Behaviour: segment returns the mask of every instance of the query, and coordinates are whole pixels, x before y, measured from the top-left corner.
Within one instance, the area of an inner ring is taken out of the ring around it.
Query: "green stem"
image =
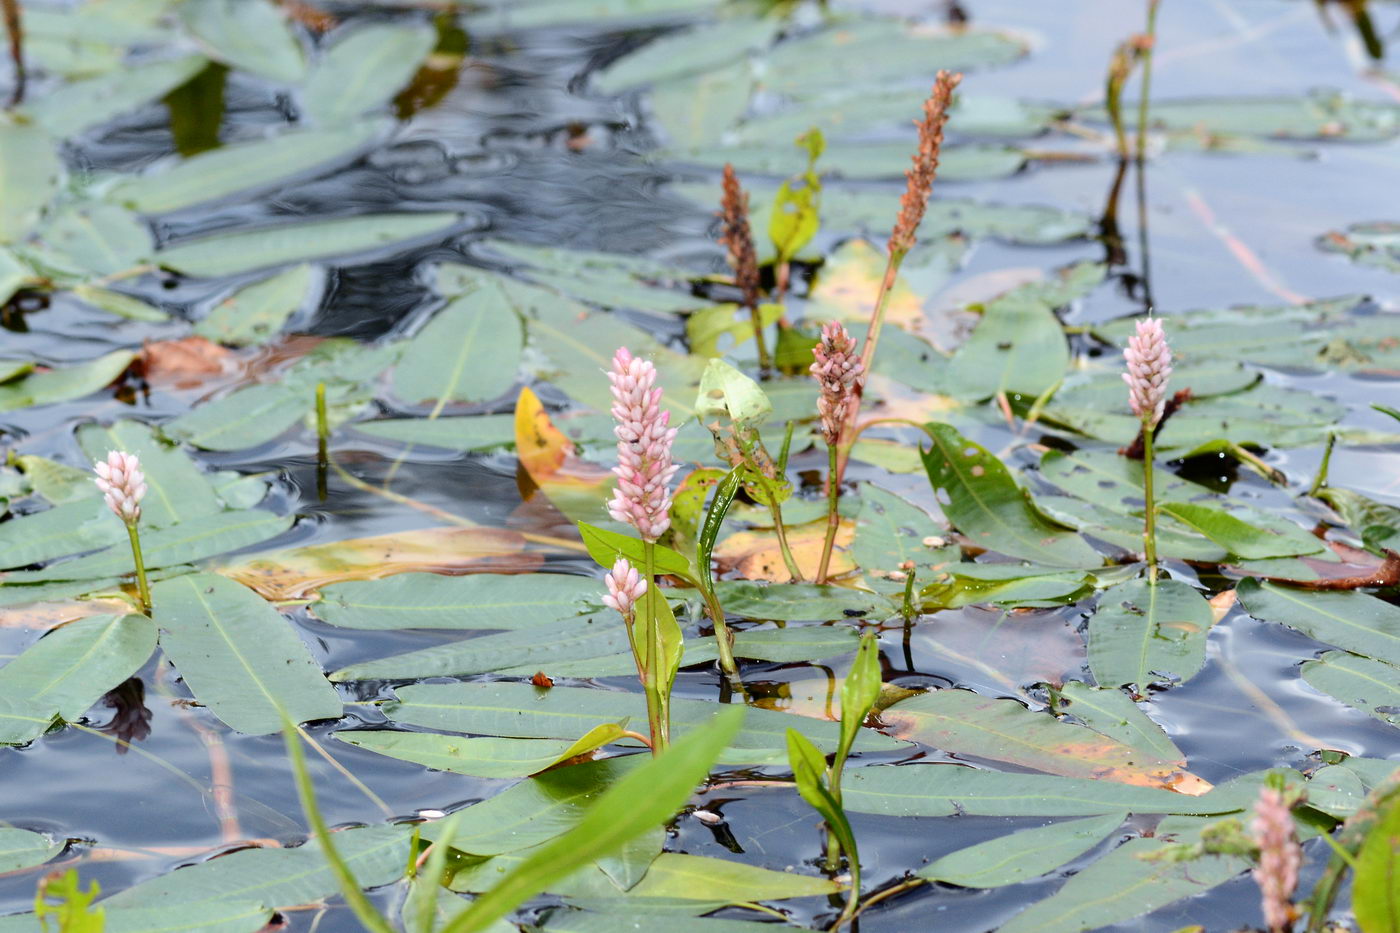
[[[359,882],[339,854],[331,839],[331,835],[317,804],[314,790],[296,732],[290,721],[284,720],[283,737],[293,768],[299,796],[308,821],[321,848],[323,856],[336,877],[345,900],[365,929],[377,933],[393,933],[392,927],[370,902],[361,889]]]
[[[1149,116],[1153,57],[1156,37],[1156,21],[1160,0],[1148,0],[1146,34],[1150,40],[1142,55],[1142,77],[1138,113],[1137,159],[1140,163],[1145,160],[1146,150],[1146,133]]]
[[[1307,493],[1311,497],[1315,497],[1327,485],[1331,458],[1336,441],[1336,434],[1329,432],[1327,439],[1323,457],[1319,466],[1318,471]]]
[[[890,253],[871,317],[861,355],[862,368],[867,380],[870,375],[890,296],[897,278],[899,269],[908,251],[896,251]],[[863,384],[857,388],[857,403],[850,405],[838,439],[838,451],[836,481],[838,485],[844,478],[844,474],[856,436],[855,423],[860,410],[859,399],[863,396]]]
[[[152,609],[152,605],[147,576],[140,544],[137,524],[134,520],[126,524],[128,534],[132,550],[140,602],[144,613],[149,615]]]
[[[906,583],[903,598],[901,613],[906,623],[913,620],[916,612],[913,600],[913,593],[916,571],[911,569],[907,573]]]
[[[765,376],[772,371],[772,360],[769,354],[764,337],[760,310],[756,303],[749,306],[749,310],[756,346],[760,370]]]
[[[781,516],[781,508],[775,496],[769,489],[768,503],[781,553],[788,571],[793,582],[803,582],[804,577],[790,549]]]
[[[667,711],[668,702],[661,681],[661,667],[664,649],[661,643],[660,615],[655,602],[661,598],[655,581],[655,544],[647,540],[644,546],[644,578],[648,586],[644,597],[650,622],[647,630],[644,651],[645,662],[643,676],[643,686],[647,701],[649,727],[652,740],[652,751],[654,756],[659,756],[669,744],[669,725]]]
[[[326,398],[326,387],[324,381],[316,383],[315,404],[318,445],[318,463],[317,476],[318,496],[321,501],[325,501],[327,494],[328,447],[329,431]]]
[[[1144,450],[1143,457],[1144,496],[1145,500],[1144,527],[1144,552],[1148,567],[1149,582],[1155,583],[1158,575],[1155,535],[1155,506],[1153,482],[1154,477],[1153,444],[1155,426],[1145,419],[1143,425]]]
[[[733,636],[727,625],[723,609],[716,595],[710,590],[701,588],[707,611],[714,625],[721,669],[739,689],[741,695],[745,695],[742,681],[733,652]]]
[[[817,584],[823,584],[827,582],[829,567],[836,535],[839,529],[838,505],[839,501],[838,466],[838,454],[836,445],[828,443],[828,508],[826,533],[816,578]]]

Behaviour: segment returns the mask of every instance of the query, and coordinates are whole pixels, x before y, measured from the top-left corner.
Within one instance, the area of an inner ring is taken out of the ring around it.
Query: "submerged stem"
[[[148,615],[152,612],[152,605],[147,576],[139,539],[139,535],[136,521],[126,522],[127,530],[132,550],[139,597],[143,612]]]

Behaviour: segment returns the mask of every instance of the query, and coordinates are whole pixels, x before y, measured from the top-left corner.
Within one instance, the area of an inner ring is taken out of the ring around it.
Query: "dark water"
[[[462,259],[480,235],[558,246],[640,253],[718,271],[723,263],[710,238],[710,215],[665,192],[670,175],[639,157],[653,142],[636,98],[590,98],[579,77],[651,34],[582,27],[534,30],[480,45],[444,102],[411,118],[391,143],[334,174],[286,186],[254,200],[172,215],[157,233],[171,239],[294,215],[339,216],[388,210],[461,211],[461,231],[443,243],[380,262],[330,270],[320,306],[301,330],[371,339],[409,328],[439,305],[417,271],[424,263]],[[0,756],[0,818],[75,841],[73,852],[95,849],[81,870],[111,892],[189,861],[222,842],[210,755],[227,755],[239,837],[299,839],[302,821],[279,738],[232,735],[206,712],[170,702],[187,695],[168,666],[153,662],[142,673],[152,732],[135,753],[118,756],[110,741],[72,729]],[[1137,216],[1130,191],[1121,215],[1132,275],[1149,263],[1156,306],[1168,311],[1360,293],[1393,298],[1392,275],[1316,251],[1314,237],[1393,208],[1396,145],[1308,145],[1315,158],[1174,153],[1149,165],[1146,218]],[[1296,666],[1319,647],[1281,626],[1259,624],[1236,610],[1213,632],[1208,667],[1187,685],[1155,696],[1151,711],[1187,755],[1193,772],[1214,783],[1268,765],[1303,766],[1312,744],[1400,760],[1400,733],[1305,687]],[[1154,96],[1297,95],[1315,87],[1338,88],[1366,98],[1395,98],[1397,84],[1366,76],[1360,43],[1344,25],[1328,35],[1308,0],[1162,0]],[[1016,65],[970,74],[965,87],[979,93],[1069,103],[1096,99],[1112,45],[1142,25],[1142,4],[1123,0],[961,0],[974,25],[1012,28],[1034,38],[1034,53]],[[298,432],[252,453],[205,456],[215,468],[277,473],[280,506],[304,516],[285,543],[331,541],[427,524],[422,517],[334,483],[325,503],[315,497],[314,438]],[[775,869],[805,864],[820,853],[814,816],[790,791],[732,791],[725,793],[726,835],[684,817],[669,849],[738,858]],[[928,886],[871,909],[860,921],[863,933],[988,930],[1061,883],[1056,877],[991,892]],[[517,502],[513,456],[453,457],[419,448],[401,468],[396,489],[472,517],[500,521]],[[184,326],[119,323],[61,299],[26,318],[27,332],[0,331],[6,355],[61,362],[185,333]],[[971,818],[918,821],[857,816],[869,885],[878,886],[941,854],[1038,821]],[[327,740],[326,746],[398,816],[485,798],[508,784],[428,771]],[[1100,213],[1114,166],[1098,159],[1087,164],[1039,166],[1006,180],[940,186],[937,194],[1009,203],[1045,204]],[[132,414],[156,419],[183,411],[198,394],[160,391],[137,405],[76,403],[6,416],[6,428],[29,435],[26,449],[76,462],[75,423]],[[151,107],[90,134],[68,154],[74,166],[129,172],[172,150],[164,108]],[[1096,243],[1027,248],[983,240],[951,282],[950,293],[984,297],[988,277],[1012,269],[1041,270],[1102,254]],[[1243,878],[1118,929],[1165,932],[1193,922],[1217,931],[1259,922],[1252,882]],[[443,636],[337,630],[297,611],[291,616],[326,668],[443,641]],[[920,645],[893,628],[884,635],[886,678],[908,686],[955,683],[994,693],[998,689]],[[1384,500],[1400,497],[1400,460],[1392,449],[1345,449],[1332,462],[1332,482]],[[287,103],[254,80],[233,75],[224,138],[287,119]],[[386,816],[324,760],[310,762],[330,822],[378,821]],[[1394,382],[1275,373],[1268,378],[1337,399],[1357,409],[1395,397]],[[382,475],[401,448],[346,434],[337,440],[337,456],[366,479]],[[789,684],[793,695],[821,699],[831,672],[813,665],[754,665],[749,679]],[[1141,299],[1116,279],[1071,309],[1071,324],[1140,311]],[[151,280],[138,285],[177,310],[187,310],[227,287],[226,281]],[[33,900],[34,872],[0,879],[0,911],[24,910]],[[1290,449],[1267,457],[1297,483],[1310,479],[1319,451]],[[291,915],[293,930],[355,930],[348,911]],[[886,0],[868,5],[889,12],[942,16],[942,0]],[[687,672],[679,694],[713,699],[717,688],[711,672]],[[1234,485],[1277,505],[1287,500],[1248,473]],[[33,635],[0,629],[0,652],[17,652]],[[351,706],[350,723],[382,721],[371,705]],[[989,428],[978,439],[997,451],[1014,436]],[[792,918],[806,923],[825,906],[797,901]],[[1259,261],[1250,269],[1230,247],[1237,238]],[[592,143],[579,153],[565,144],[581,127]],[[1348,422],[1383,429],[1383,418],[1357,412]],[[1397,11],[1382,4],[1376,15],[1393,29]],[[1246,685],[1252,684],[1277,706],[1263,709]],[[1142,256],[1136,237],[1145,221],[1150,252]],[[109,711],[97,707],[89,724],[105,725]],[[560,560],[558,569],[585,571],[583,562]]]

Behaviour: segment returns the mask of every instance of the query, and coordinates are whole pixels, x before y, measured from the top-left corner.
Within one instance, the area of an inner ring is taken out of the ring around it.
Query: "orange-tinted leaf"
[[[508,530],[488,528],[439,527],[355,539],[253,555],[219,568],[215,571],[243,583],[270,600],[298,599],[327,584],[352,580],[375,579],[405,572],[421,571],[451,574],[467,572],[520,572],[534,569],[542,561],[538,554],[524,552],[525,540],[520,534]]]
[[[522,498],[530,499],[530,485],[539,489],[556,508],[570,519],[594,521],[600,517],[600,509],[608,494],[612,475],[607,469],[577,457],[574,443],[555,426],[535,393],[526,387],[521,389],[515,412],[515,433],[517,454],[521,468],[531,483],[522,485]]]
[[[109,614],[123,615],[132,611],[132,604],[117,598],[109,598],[86,600],[71,600],[37,603],[0,609],[0,628],[23,628],[39,630],[48,630],[63,624],[98,615]]]
[[[196,388],[222,377],[231,376],[242,366],[235,352],[201,337],[191,336],[175,340],[147,343],[143,349],[141,358],[146,381],[175,388]]]
[[[770,530],[735,532],[717,543],[713,556],[722,570],[737,570],[745,579],[788,582],[791,578],[786,569],[776,537]],[[827,525],[824,520],[787,528],[788,543],[794,558],[807,581],[814,579],[818,568]],[[853,539],[855,525],[853,519],[842,519],[837,533],[830,571],[836,577],[856,568],[846,551]]]
[[[1146,755],[1140,750],[1079,725],[1055,719],[1048,712],[1033,713],[1016,700],[988,698],[966,690],[948,689],[917,696],[888,708],[879,715],[892,736],[925,744],[951,754],[1001,761],[1052,774],[1168,789],[1192,795],[1204,794],[1212,785],[1194,775],[1179,769],[1174,763]]]

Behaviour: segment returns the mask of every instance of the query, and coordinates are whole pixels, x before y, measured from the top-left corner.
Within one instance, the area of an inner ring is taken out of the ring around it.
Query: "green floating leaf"
[[[1162,850],[1165,843],[1158,839],[1133,839],[1088,866],[1073,877],[1054,895],[1027,908],[1000,927],[1001,933],[1077,933],[1123,922],[1184,898],[1200,894],[1239,875],[1250,863],[1240,857],[1208,856],[1188,862],[1148,861],[1138,856]]]
[[[479,402],[499,397],[515,382],[524,341],[520,320],[498,290],[484,290],[455,300],[436,314],[409,342],[395,371],[394,391],[399,398],[411,404],[435,401],[441,406],[448,402]]]
[[[356,730],[332,733],[339,740],[353,746],[434,769],[484,778],[522,778],[550,767],[575,743],[563,740],[486,737],[472,738],[434,733]]]
[[[63,167],[53,141],[42,127],[34,124],[10,123],[0,127],[0,243],[12,243],[21,239],[39,220],[43,209],[59,188]]]
[[[139,670],[150,656],[156,645],[156,630],[148,619],[137,615],[117,616],[103,615],[86,618],[61,627],[37,642],[0,668],[0,696],[22,707],[28,707],[36,716],[76,721],[109,690],[117,686]],[[24,742],[38,737],[46,730],[39,726]]]
[[[306,68],[300,45],[288,26],[286,14],[269,0],[187,0],[178,7],[184,24],[200,41],[211,56],[233,67],[248,71],[275,82],[286,84],[299,82]]]
[[[411,80],[421,64],[433,49],[436,39],[434,30],[425,26],[394,24],[376,24],[359,27],[343,38],[337,36],[308,76],[301,100],[306,113],[315,121],[328,126],[339,124],[386,104]]]
[[[1285,139],[1341,139],[1354,142],[1390,139],[1400,132],[1400,107],[1389,101],[1356,100],[1341,92],[1318,90],[1303,96],[1192,100],[1152,100],[1151,123],[1153,127],[1202,133],[1221,133]],[[1136,108],[1136,102],[1124,105]]]
[[[1179,521],[1218,544],[1232,554],[1247,559],[1263,559],[1317,553],[1326,549],[1325,544],[1299,527],[1294,534],[1282,535],[1267,529],[1255,527],[1223,510],[1195,503],[1168,502],[1158,506],[1161,512]]]
[[[1302,665],[1301,674],[1305,682],[1316,689],[1392,725],[1400,725],[1400,667],[1345,652],[1332,651]]]
[[[860,488],[860,503],[852,555],[861,569],[868,573],[900,570],[907,562],[923,568],[935,552],[922,544],[923,538],[942,530],[941,525],[920,508],[902,498],[869,483],[863,483]]]
[[[69,137],[122,115],[164,95],[192,78],[206,67],[209,60],[202,55],[188,55],[180,58],[126,65],[107,73],[66,84],[49,93],[30,107],[35,119],[57,137]]]
[[[918,877],[969,888],[992,888],[1021,883],[1044,875],[1087,853],[1122,825],[1128,814],[1124,810],[1078,820],[1068,821],[1017,832],[952,852],[919,869]]]
[[[690,294],[690,281],[696,274],[684,268],[664,264],[645,258],[614,253],[538,246],[489,238],[478,245],[478,249],[522,267],[519,271],[528,278],[577,299],[610,308],[623,308],[660,313],[688,311],[706,303]]]
[[[781,621],[827,621],[866,617],[883,618],[890,610],[889,602],[877,594],[833,585],[801,584],[778,584],[743,581],[721,581],[716,584],[716,591],[727,613],[747,618]]]
[[[272,914],[271,910],[255,903],[207,903],[201,905],[197,915],[193,915],[186,905],[176,904],[153,907],[110,908],[104,900],[100,905],[102,909],[102,933],[248,933],[254,933],[265,928]],[[0,933],[33,933],[37,927],[33,913],[0,917]]]
[[[653,119],[660,128],[670,146],[682,150],[698,149],[724,135],[747,112],[755,85],[753,68],[746,59],[714,69],[657,83],[651,91],[651,110]]]
[[[1088,594],[1091,588],[1090,577],[1086,572],[1057,571],[1011,564],[987,564],[963,562],[949,562],[934,570],[936,581],[919,591],[920,604],[925,610],[955,608],[984,603],[1023,606],[1052,606],[1074,601]]]
[[[1157,758],[1088,728],[1061,721],[1045,713],[1033,713],[1015,699],[988,699],[967,690],[945,689],[904,700],[881,711],[881,718],[893,735],[952,753],[996,760],[1067,777],[1113,781],[1150,786],[1172,786],[1180,777],[1179,764]]]
[[[385,419],[355,423],[351,426],[358,432],[407,444],[424,445],[459,451],[480,451],[514,447],[514,414],[496,414],[435,418],[417,418]]]
[[[43,562],[80,552],[97,550],[126,540],[125,528],[100,498],[89,498],[25,516],[14,517],[0,524],[0,564],[17,567]]]
[[[496,683],[415,684],[396,689],[398,698],[384,705],[384,712],[392,721],[427,728],[483,735],[572,739],[601,722],[615,722],[625,718],[638,722],[646,721],[642,695],[606,692],[585,688],[556,687],[543,691],[526,684]],[[837,725],[756,708],[748,708],[744,727],[721,761],[752,761],[755,754],[784,753],[787,727],[796,728],[825,751],[835,750]],[[682,699],[672,699],[673,734],[682,734],[713,714],[713,703]],[[856,750],[891,750],[907,748],[906,744],[866,730],[856,742]]]
[[[26,830],[6,827],[0,829],[0,871],[10,872],[42,864],[63,850],[63,846],[55,843],[43,834]]]
[[[736,708],[725,709],[678,741],[655,759],[640,766],[602,794],[576,826],[528,856],[444,929],[444,933],[467,933],[482,930],[533,895],[541,893],[590,862],[617,852],[630,840],[668,821],[687,799],[740,728],[744,715]]]
[[[605,589],[596,578],[559,574],[445,576],[427,573],[404,573],[380,580],[343,582],[323,587],[321,601],[313,605],[313,612],[322,620],[344,627],[366,629],[519,629],[549,623],[588,611],[599,605]]]
[[[337,881],[318,844],[314,840],[293,848],[255,848],[234,852],[165,874],[120,891],[102,902],[109,910],[179,904],[190,914],[222,909],[224,905],[258,903],[274,907],[292,907],[325,899],[339,892]],[[410,854],[411,827],[395,825],[346,829],[334,835],[335,848],[364,888],[375,887],[397,881],[403,874]]]
[[[729,162],[742,174],[754,173],[783,176],[801,173],[806,165],[806,155],[785,142],[767,146],[704,146],[672,150],[660,150],[652,154],[655,159],[718,169]],[[828,146],[822,158],[821,172],[853,179],[893,179],[901,176],[908,167],[911,143],[901,141],[890,143],[837,143]],[[938,173],[940,181],[984,181],[1007,177],[1020,171],[1029,159],[1026,152],[1011,145],[946,145],[941,151]]]
[[[315,275],[309,265],[300,265],[239,289],[220,301],[194,328],[196,334],[212,341],[237,347],[263,344],[276,335],[291,315],[301,307]]]
[[[162,429],[171,436],[182,439],[202,449],[220,451],[242,450],[271,441],[298,423],[315,405],[314,395],[298,391],[282,383],[270,383],[250,386],[212,402],[207,402],[166,423]]]
[[[294,722],[340,717],[341,702],[305,646],[285,618],[260,597],[242,585],[214,574],[195,574],[157,583],[151,587],[155,621],[162,628],[161,645],[197,698],[234,730],[251,734],[271,734],[281,730],[284,715]]]
[[[465,18],[465,27],[475,31],[489,32],[503,28],[518,30],[547,26],[586,25],[592,26],[606,24],[614,20],[624,20],[629,27],[654,20],[671,20],[683,15],[692,15],[714,10],[723,5],[724,0],[592,0],[587,7],[581,7],[573,0],[538,0],[527,5],[510,5],[508,16],[502,17],[500,9],[483,10]]]
[[[811,626],[745,630],[736,634],[733,647],[735,656],[774,662],[813,662],[847,654],[857,648],[859,638],[857,630],[846,626],[834,625],[830,626]],[[686,665],[695,663],[687,646]]]
[[[631,88],[698,73],[709,73],[737,58],[767,46],[778,29],[779,21],[773,17],[758,18],[734,17],[666,35],[615,61],[591,76],[594,87],[599,94],[614,95]]]
[[[1198,591],[1181,581],[1160,580],[1155,583],[1132,579],[1105,590],[1089,623],[1088,661],[1095,678],[1101,686],[1114,687],[1130,684],[1143,693],[1151,683],[1164,679],[1186,681],[1196,674],[1204,664],[1208,634],[1213,623],[1212,607]]]
[[[1068,681],[1059,690],[1060,704],[1057,711],[1067,711],[1091,728],[1133,747],[1138,748],[1160,759],[1185,765],[1186,759],[1160,726],[1123,692],[1117,689],[1094,687],[1078,681]]]
[[[94,476],[90,471],[76,468],[38,455],[21,455],[15,458],[15,463],[24,474],[25,479],[33,491],[51,503],[57,505],[101,496],[95,485]]]
[[[1358,534],[1366,546],[1375,550],[1400,548],[1400,508],[1373,500],[1351,490],[1337,487],[1327,487],[1317,491],[1316,496],[1331,505],[1341,517],[1346,526]]]
[[[0,412],[66,401],[89,395],[107,386],[123,373],[135,358],[135,354],[129,351],[115,351],[90,361],[69,367],[31,373],[21,378],[0,384]]]
[[[920,452],[926,469],[948,519],[976,545],[1014,557],[1058,567],[1092,567],[1102,565],[1102,558],[1078,535],[1056,527],[1035,510],[1004,464],[982,446],[965,438],[951,425],[932,423],[927,426],[932,436],[931,448]]]
[[[107,199],[145,213],[162,213],[178,210],[237,193],[286,183],[314,170],[326,171],[354,157],[385,131],[385,123],[364,122],[331,129],[293,129],[265,139],[230,144],[135,176],[120,177],[105,195]]]
[[[268,228],[216,234],[178,243],[156,253],[156,261],[163,266],[195,277],[218,277],[238,274],[272,266],[333,257],[342,265],[349,263],[342,255],[372,252],[377,256],[390,249],[399,249],[407,244],[445,236],[460,218],[454,213],[402,213],[373,215],[285,224]]]
[[[629,650],[627,630],[615,613],[608,613],[540,624],[517,630],[439,645],[389,657],[350,665],[329,675],[333,682],[381,679],[404,680],[431,677],[459,677],[517,667],[533,667],[547,671],[556,663],[601,657]]]
[[[1085,263],[1063,270],[1060,281],[1025,285],[988,303],[974,332],[950,360],[949,383],[956,395],[979,400],[1001,394],[1036,399],[1062,381],[1069,364],[1069,348],[1054,309],[1101,283],[1106,267],[1095,263]]]
[[[169,320],[170,315],[159,308],[142,300],[123,293],[88,284],[79,284],[70,289],[71,294],[80,301],[102,310],[130,320],[149,322],[163,322]]]
[[[596,913],[577,911],[557,911],[551,914],[544,929],[550,933],[617,933],[621,922],[636,922],[636,905],[624,902],[615,906],[619,913]],[[771,924],[718,918],[677,916],[673,913],[667,915],[663,922],[668,933],[773,933]]]
[[[1237,594],[1245,610],[1257,619],[1288,625],[1319,641],[1395,665],[1400,665],[1400,609],[1383,600],[1357,591],[1335,592],[1308,591],[1249,579],[1239,582]]]
[[[1343,253],[1359,265],[1379,268],[1394,272],[1400,272],[1400,226],[1392,222],[1373,222],[1348,225],[1345,233],[1331,232],[1319,238],[1317,244],[1325,251]]]
[[[1139,814],[1218,814],[1241,810],[1250,804],[1249,796],[1192,796],[1154,788],[1131,786],[1114,782],[1018,773],[1004,773],[946,764],[933,764],[856,769],[846,774],[843,783],[843,803],[849,811],[901,817],[966,815],[987,816],[1086,816],[1127,811]]]

